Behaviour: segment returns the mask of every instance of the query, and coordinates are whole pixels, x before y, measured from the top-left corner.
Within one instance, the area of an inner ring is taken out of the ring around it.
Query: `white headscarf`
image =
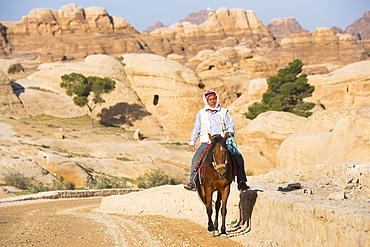
[[[208,110],[220,111],[221,110],[221,106],[219,104],[219,98],[216,92],[212,90],[209,90],[203,94],[203,101],[205,105],[205,109]],[[211,95],[214,94],[217,100],[216,106],[213,109],[210,105],[209,107],[208,101],[207,101],[210,95]]]

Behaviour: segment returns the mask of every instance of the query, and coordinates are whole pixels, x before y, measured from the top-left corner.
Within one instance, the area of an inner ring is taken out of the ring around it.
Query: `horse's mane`
[[[217,143],[220,143],[223,147],[227,148],[226,142],[225,141],[223,137],[221,136],[218,136],[214,137],[211,147],[213,149]]]

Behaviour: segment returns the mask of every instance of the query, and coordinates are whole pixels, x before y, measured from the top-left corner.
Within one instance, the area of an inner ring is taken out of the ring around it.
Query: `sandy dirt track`
[[[92,210],[100,206],[101,198],[90,198],[86,199],[71,199],[43,200],[14,203],[4,203],[0,205],[0,246],[244,246],[230,238],[224,239],[207,237],[205,228],[188,220],[171,219],[160,216],[138,216],[96,213]]]

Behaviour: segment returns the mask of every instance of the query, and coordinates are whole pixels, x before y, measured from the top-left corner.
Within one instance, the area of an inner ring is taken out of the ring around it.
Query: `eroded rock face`
[[[301,59],[305,66],[313,65],[318,69],[312,68],[302,72],[309,74],[327,73],[331,71],[329,66],[336,65],[343,65],[367,59],[364,47],[348,36],[344,36],[340,34],[335,35],[332,30],[325,28],[318,28],[312,33],[293,34],[281,40],[281,47],[279,50],[280,61],[292,61],[295,59]]]
[[[236,136],[238,144],[250,146],[261,153],[273,166],[276,166],[276,155],[278,152],[282,142],[296,132],[301,126],[307,122],[307,119],[288,112],[278,112],[270,111],[268,112],[262,113],[245,127],[238,131]]]
[[[17,117],[21,116],[25,116],[25,112],[23,106],[20,101],[17,97],[12,88],[11,83],[8,77],[4,72],[0,70],[0,111],[2,116],[13,116]]]
[[[369,40],[370,38],[370,11],[364,13],[363,17],[356,21],[351,25],[347,27],[344,31],[346,33],[350,34],[356,38],[358,40]]]
[[[160,56],[149,54],[124,54],[125,70],[132,87],[136,92],[148,111],[152,113],[160,124],[168,137],[172,139],[179,139],[186,140],[188,139],[193,127],[197,111],[203,107],[202,97],[203,91],[198,87],[200,80],[198,76],[191,70],[172,60],[164,58]]]
[[[24,74],[24,70],[22,65],[13,60],[1,59],[0,60],[0,70],[1,70],[10,78],[15,78]]]
[[[127,21],[122,18],[109,16],[105,9],[98,7],[91,7],[84,9],[73,4],[69,4],[62,7],[57,11],[43,8],[35,9],[31,10],[29,14],[23,17],[21,21],[14,26],[9,26],[6,32],[8,41],[12,48],[12,54],[25,53],[31,50],[34,52],[48,52],[52,54],[62,54],[68,57],[84,57],[91,54],[99,54],[103,53],[116,54],[128,51],[133,51],[144,50],[145,45],[143,41],[132,36],[123,38],[125,39],[117,42],[117,38],[124,34],[140,34]],[[96,40],[93,42],[88,40]]]
[[[253,11],[240,9],[235,9],[229,10],[224,7],[217,10],[216,13],[209,13],[207,20],[199,25],[193,24],[189,22],[176,23],[168,27],[159,28],[151,33],[151,36],[166,38],[170,40],[176,40],[184,42],[184,44],[197,42],[198,47],[193,50],[187,52],[194,54],[194,55],[200,51],[213,47],[221,46],[233,46],[239,43],[245,43],[248,41],[251,46],[256,47],[257,45],[261,47],[276,47],[272,34],[270,32],[257,17]]]
[[[310,98],[306,99],[312,102],[318,102],[327,109],[338,107],[345,107],[349,108],[361,105],[370,105],[370,61],[362,61],[360,62],[352,63],[327,75],[317,75],[308,77],[308,83],[315,86],[315,90]]]
[[[244,54],[239,63],[241,71],[245,73],[255,75],[259,77],[268,77],[277,73],[277,65],[272,61],[262,56],[249,53],[250,54]]]
[[[288,36],[292,34],[303,33],[308,33],[307,29],[302,29],[302,28],[298,21],[293,17],[289,17],[287,18],[275,19],[271,20],[267,26],[267,27],[275,37],[279,37],[283,38]]]
[[[20,85],[19,96],[28,114],[31,115],[46,114],[61,117],[74,117],[88,114],[87,108],[74,105],[72,98],[65,94],[65,89],[60,87],[61,80],[61,76],[74,72],[89,76],[109,77],[116,81],[116,89],[108,95],[102,95],[106,102],[102,105],[98,105],[93,111],[94,117],[104,122],[124,127],[125,129],[132,130],[139,128],[145,133],[161,136],[163,132],[158,123],[152,115],[141,102],[137,94],[131,87],[130,82],[127,78],[124,66],[116,59],[106,55],[93,55],[86,57],[85,62],[65,63],[55,63],[43,64],[39,67],[37,72],[26,78],[15,82]]]
[[[206,21],[208,17],[209,13],[214,13],[216,12],[212,9],[208,8],[206,9],[194,12],[189,14],[187,18],[180,20],[180,22],[190,22],[190,23],[198,25]]]
[[[343,108],[335,108],[324,111],[317,112],[308,119],[307,123],[302,126],[297,132],[297,134],[291,136],[283,142],[277,155],[277,168],[280,170],[290,170],[320,164],[346,163],[351,162],[368,162],[368,154],[370,150],[369,142],[370,126],[370,107],[368,106],[359,106],[353,109]]]

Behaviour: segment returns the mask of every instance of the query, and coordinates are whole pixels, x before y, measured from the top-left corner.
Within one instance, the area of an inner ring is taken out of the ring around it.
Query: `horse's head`
[[[210,134],[209,137],[212,143],[212,156],[211,158],[213,167],[214,167],[217,172],[217,173],[220,178],[224,178],[226,174],[227,168],[229,162],[227,144],[226,146],[226,141],[229,135],[229,132],[227,132],[224,137],[218,136],[220,137],[212,137]]]

